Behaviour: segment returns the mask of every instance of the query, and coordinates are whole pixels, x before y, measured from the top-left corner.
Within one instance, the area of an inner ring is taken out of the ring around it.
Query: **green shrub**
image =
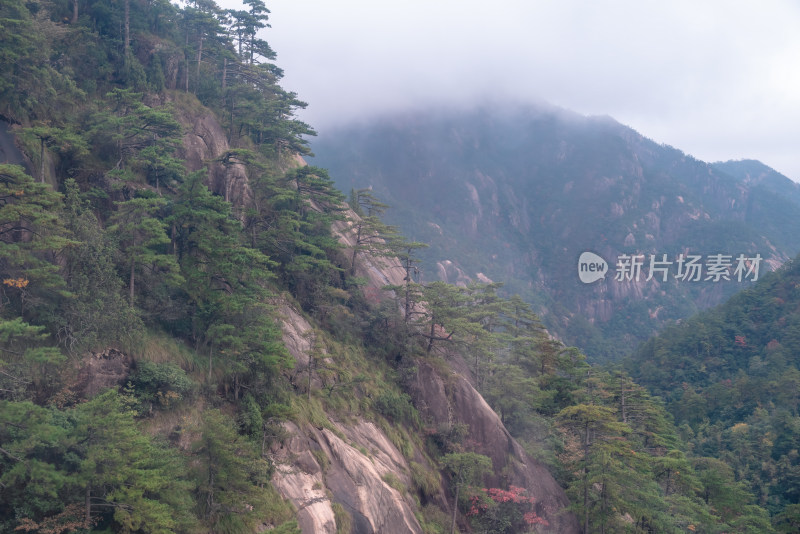
[[[417,490],[428,500],[438,494],[440,487],[440,480],[437,473],[416,462],[412,461],[410,463],[412,481]]]
[[[402,494],[404,494],[407,490],[407,489],[400,479],[392,472],[387,472],[382,475],[382,480],[388,485]]]
[[[423,507],[421,513],[417,516],[420,521],[424,534],[442,534],[449,532],[450,518],[446,513],[436,506],[432,504],[428,504]]]
[[[130,377],[130,382],[134,389],[134,394],[142,403],[143,408],[151,409],[155,406],[165,408],[181,400],[195,391],[197,385],[192,379],[188,377],[183,369],[174,363],[170,362],[160,363],[155,363],[147,361],[139,361],[136,368]]]
[[[415,426],[419,426],[419,415],[416,409],[413,405],[409,396],[404,393],[396,393],[389,391],[380,394],[374,401],[374,408],[380,413],[394,422],[399,423],[403,422]]]
[[[351,534],[353,524],[352,517],[339,502],[332,502],[331,506],[332,508],[337,529],[337,534]]]
[[[255,437],[260,437],[263,431],[264,421],[261,409],[255,399],[251,394],[247,393],[244,397],[240,405],[241,409],[239,417],[241,427],[245,434]]]

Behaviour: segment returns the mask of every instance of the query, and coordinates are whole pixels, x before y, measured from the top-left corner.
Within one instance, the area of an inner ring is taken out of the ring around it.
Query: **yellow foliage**
[[[156,396],[157,396],[159,403],[163,406],[169,406],[173,402],[181,399],[181,395],[174,391],[170,390],[165,393],[158,392]]]
[[[6,286],[13,287],[20,289],[25,287],[29,284],[29,280],[25,278],[17,278],[15,279],[4,279],[3,282]]]

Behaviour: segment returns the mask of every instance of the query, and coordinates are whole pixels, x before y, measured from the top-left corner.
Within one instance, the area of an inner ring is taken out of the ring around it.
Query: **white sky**
[[[499,0],[478,2],[473,0],[268,0],[271,27],[262,35],[278,54],[277,63],[286,72],[282,85],[310,104],[300,117],[322,133],[331,126],[381,113],[434,105],[467,105],[488,100],[502,102],[546,102],[588,115],[608,115],[660,143],[669,144],[705,161],[754,158],[800,182],[800,3],[795,0],[657,0]],[[222,7],[236,6],[238,0],[217,0]]]

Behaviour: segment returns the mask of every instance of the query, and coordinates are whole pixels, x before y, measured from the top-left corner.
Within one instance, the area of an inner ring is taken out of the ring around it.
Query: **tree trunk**
[[[130,297],[130,306],[133,307],[134,305],[135,280],[135,261],[133,257],[131,258],[130,273],[129,289]]]
[[[126,67],[129,67],[130,43],[130,0],[124,0],[124,39],[123,43],[124,61]]]
[[[40,179],[41,183],[45,183],[44,169],[45,163],[45,141],[43,137],[40,140]]]
[[[73,9],[72,16],[70,23],[71,24],[76,24],[78,21],[79,11],[78,0],[72,0],[72,5]]]
[[[454,534],[456,525],[458,500],[460,488],[460,484],[456,484],[456,489],[453,506],[453,513],[451,527],[451,534]]]
[[[435,326],[436,324],[433,317],[431,320],[430,334],[427,348],[426,353],[430,353],[431,350],[433,345],[435,332]]]
[[[224,58],[223,61],[222,85],[222,104],[224,107],[225,97],[225,93],[227,81],[227,58]]]
[[[405,272],[405,279],[404,277],[405,285],[405,323],[408,324],[410,320],[414,302],[411,301],[411,291],[410,287],[412,282],[412,275],[411,277],[413,262],[411,255],[412,248],[407,248],[407,255],[405,259],[405,264],[404,268]]]
[[[197,83],[199,86],[200,76],[200,68],[202,60],[203,47],[203,43],[204,39],[203,39],[202,34],[199,38],[198,54],[197,59],[197,67],[196,71],[197,79]],[[195,91],[197,91],[197,87],[196,85]]]
[[[185,53],[185,92],[189,93],[189,57],[188,53]],[[187,27],[185,43],[186,48],[188,51],[189,39],[189,32]]]
[[[209,487],[208,492],[206,498],[206,503],[209,517],[213,513],[214,503],[214,473],[211,467],[211,462],[209,459]]]
[[[87,484],[85,491],[85,507],[84,528],[89,529],[91,526],[91,485]]]

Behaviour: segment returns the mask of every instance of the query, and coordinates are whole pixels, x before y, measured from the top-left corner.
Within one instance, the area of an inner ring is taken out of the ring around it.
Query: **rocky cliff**
[[[319,428],[309,424],[284,423],[287,438],[272,450],[272,461],[278,467],[271,483],[298,509],[298,521],[303,533],[337,533],[337,526],[333,506],[337,502],[352,520],[353,532],[366,533],[417,533],[423,531],[412,510],[413,502],[408,495],[389,484],[386,480],[399,480],[405,488],[411,485],[409,464],[400,452],[376,425],[357,417],[353,422],[330,421],[330,428]],[[307,367],[310,357],[311,344],[308,334],[312,332],[311,324],[291,307],[282,305],[284,342],[300,368]]]
[[[415,493],[414,470],[423,470],[431,483],[424,500],[449,515],[453,511],[448,481],[425,451],[424,438],[419,436],[400,448],[387,428],[359,414],[324,413],[324,420],[283,422],[283,438],[275,443],[268,452],[275,469],[271,481],[276,490],[295,506],[299,526],[304,534],[335,533],[349,525],[353,533],[422,533],[420,499]],[[575,517],[563,509],[569,504],[565,494],[542,464],[530,457],[510,435],[492,409],[471,384],[466,366],[456,353],[436,355],[447,364],[437,367],[424,358],[416,362],[416,374],[408,389],[428,428],[457,424],[466,425],[471,435],[471,448],[491,459],[496,476],[486,477],[485,484],[504,488],[511,484],[525,488],[536,501],[536,512],[549,523],[542,531],[568,533],[580,531]],[[208,169],[207,183],[211,189],[240,208],[247,205],[252,197],[245,166],[235,161],[221,161],[230,148],[224,131],[213,115],[197,113],[190,102],[180,100],[180,95],[174,95],[173,105],[184,128],[182,156],[188,171]],[[298,374],[308,371],[312,357],[322,360],[308,378],[308,387],[317,389],[335,384],[339,378],[323,377],[319,371],[332,359],[313,344],[316,326],[287,299],[278,305],[284,345],[296,363],[292,382],[298,381]],[[131,370],[131,357],[111,348],[101,354],[87,356],[76,381],[79,395],[90,397],[102,389],[124,384]],[[396,260],[360,254],[355,273],[366,282],[361,289],[371,306],[396,297],[383,287],[403,284],[403,268]],[[355,244],[349,221],[359,216],[347,210],[346,220],[335,223],[333,232],[345,248]],[[463,281],[464,275],[453,269],[454,281]]]
[[[550,532],[564,533],[581,531],[574,515],[565,511],[569,502],[563,490],[540,462],[530,457],[509,433],[495,413],[466,377],[459,373],[449,372],[444,375],[428,362],[420,359],[417,363],[417,372],[411,387],[416,403],[433,424],[437,426],[459,424],[467,425],[471,442],[475,445],[475,451],[491,458],[494,473],[503,473],[488,478],[485,483],[493,487],[507,487],[512,485],[524,488],[536,499],[536,513],[548,520]],[[466,368],[458,354],[449,354],[446,358],[460,368]]]
[[[272,458],[277,467],[272,483],[298,510],[299,523],[304,533],[336,533],[337,519],[333,509],[338,505],[345,511],[355,533],[391,533],[422,532],[415,513],[419,514],[419,501],[397,488],[412,488],[410,461],[425,466],[432,472],[437,472],[417,443],[410,452],[401,453],[381,428],[359,416],[348,420],[332,420],[330,428],[288,423],[284,425],[288,438],[279,446],[273,447]],[[576,518],[565,510],[569,502],[563,490],[544,466],[529,456],[507,431],[497,415],[472,385],[466,365],[456,352],[436,355],[449,364],[437,367],[423,357],[416,362],[416,373],[408,388],[416,405],[429,428],[458,424],[468,427],[472,451],[490,457],[495,475],[485,478],[484,484],[495,487],[520,486],[536,499],[536,512],[549,523],[542,531],[564,533],[580,532]],[[396,260],[362,255],[358,261],[357,273],[367,281],[363,291],[373,303],[394,298],[383,286],[403,283],[403,269]],[[307,369],[311,358],[313,326],[294,308],[286,303],[281,306],[284,343],[297,363],[297,369]],[[427,498],[451,514],[452,499],[445,480],[437,473],[438,491]],[[336,235],[345,246],[353,246],[353,238],[345,221],[335,225]],[[348,218],[358,217],[350,210]]]

